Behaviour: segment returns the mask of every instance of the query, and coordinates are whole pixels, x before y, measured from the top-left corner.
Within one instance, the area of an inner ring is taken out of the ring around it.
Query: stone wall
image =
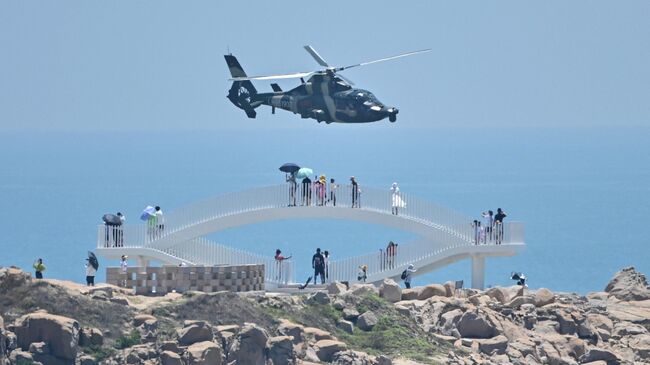
[[[121,273],[119,267],[107,267],[106,272],[107,283],[122,287],[133,288],[138,295],[163,295],[169,292],[201,291],[206,292],[226,291],[239,292],[264,290],[264,264],[258,265],[216,266],[185,266],[139,267],[129,267],[126,275]]]

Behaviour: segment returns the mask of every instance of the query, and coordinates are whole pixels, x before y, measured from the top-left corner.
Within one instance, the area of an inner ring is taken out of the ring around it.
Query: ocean
[[[81,282],[85,281],[84,258],[96,245],[96,229],[104,213],[124,212],[128,223],[135,223],[145,205],[160,205],[164,212],[171,212],[183,205],[229,192],[282,183],[285,176],[276,169],[285,162],[296,162],[344,183],[353,174],[362,185],[388,189],[393,181],[399,182],[401,190],[476,218],[485,210],[502,207],[508,214],[507,220],[525,222],[527,249],[516,257],[486,259],[486,285],[511,285],[510,271],[523,271],[529,279],[529,286],[581,293],[602,290],[615,272],[628,265],[650,275],[650,128],[495,128],[491,129],[441,128],[419,129],[397,128],[398,124],[380,126],[313,126],[287,130],[264,129],[182,132],[56,132],[48,133],[0,132],[0,266],[15,265],[29,270],[34,259],[42,257],[48,269],[44,276]],[[302,220],[273,222],[241,227],[209,236],[220,243],[272,256],[276,248],[293,255],[299,280],[310,275],[310,258],[317,246],[330,251],[334,259],[372,252],[385,247],[389,240],[406,243],[414,237],[405,232],[359,222]],[[451,280],[470,282],[470,263],[463,261],[415,278],[414,285]],[[100,259],[102,267],[118,264]],[[105,279],[101,269],[97,281]]]

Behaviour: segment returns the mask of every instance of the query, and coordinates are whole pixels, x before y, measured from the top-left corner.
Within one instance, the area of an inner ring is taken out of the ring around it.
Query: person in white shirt
[[[94,279],[97,270],[93,267],[89,260],[90,259],[86,259],[86,265],[85,263],[86,271],[86,278],[87,286],[94,286]]]
[[[161,206],[156,206],[155,209],[155,214],[154,212],[156,229],[157,236],[161,235],[164,229],[164,223],[165,225],[163,213],[160,207]]]
[[[391,187],[390,189],[392,193],[392,214],[394,215],[398,215],[398,208],[402,208],[405,207],[404,201],[402,199],[400,195],[400,190],[398,186],[397,182],[394,182]]]
[[[122,286],[126,287],[127,278],[128,270],[128,265],[127,260],[128,256],[126,255],[122,255],[121,257],[120,268],[120,272],[122,279],[122,283],[121,281]]]
[[[416,272],[417,270],[415,269],[413,264],[409,264],[408,268],[405,271],[405,273],[404,282],[407,289],[410,289],[411,287],[412,274]]]
[[[492,229],[494,225],[494,216],[493,211],[489,210],[487,212],[483,212],[482,214],[483,220],[483,226],[485,230],[486,240],[492,241]]]

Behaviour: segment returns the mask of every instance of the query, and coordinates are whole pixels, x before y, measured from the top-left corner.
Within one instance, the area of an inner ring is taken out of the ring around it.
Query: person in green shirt
[[[35,277],[38,279],[42,279],[43,277],[43,271],[47,270],[46,269],[45,264],[44,266],[42,258],[39,258],[33,265],[34,270],[35,268]]]

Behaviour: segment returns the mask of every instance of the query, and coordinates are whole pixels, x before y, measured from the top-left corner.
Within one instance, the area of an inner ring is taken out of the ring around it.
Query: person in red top
[[[282,277],[282,269],[283,265],[282,263],[283,261],[291,258],[292,257],[291,255],[287,257],[283,256],[281,251],[280,249],[276,249],[275,257],[275,260],[277,268],[277,278],[279,281]]]

